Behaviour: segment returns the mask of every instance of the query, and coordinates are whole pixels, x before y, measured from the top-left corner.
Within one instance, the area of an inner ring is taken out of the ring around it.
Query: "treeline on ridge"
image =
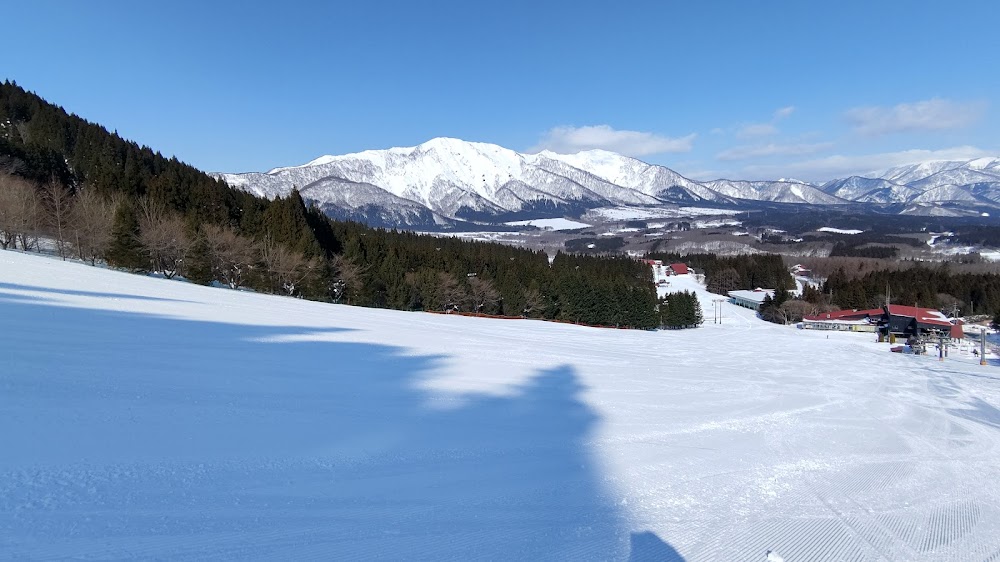
[[[216,283],[325,301],[408,310],[458,311],[543,318],[610,326],[652,328],[661,324],[648,266],[629,258],[557,254],[551,264],[545,253],[502,245],[371,228],[357,223],[331,220],[295,192],[272,201],[238,190],[186,164],[129,141],[58,107],[8,81],[0,84],[0,247],[38,250],[40,237],[54,240],[57,254],[136,271],[154,271],[166,276],[180,275],[198,283]]]

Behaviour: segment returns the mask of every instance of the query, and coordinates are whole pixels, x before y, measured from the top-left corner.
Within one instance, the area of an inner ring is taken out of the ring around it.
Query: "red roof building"
[[[882,330],[886,333],[906,336],[923,334],[929,332],[944,332],[950,334],[953,327],[952,322],[940,311],[933,309],[899,305],[885,305],[882,323]]]
[[[952,324],[945,315],[938,310],[900,305],[886,305],[886,310],[890,315],[917,319],[918,323],[950,328]]]
[[[883,309],[871,309],[867,310],[842,310],[827,312],[812,316],[804,316],[804,320],[811,321],[838,320],[849,321],[863,320],[869,318],[880,318],[883,314]]]
[[[938,310],[932,309],[899,305],[889,305],[880,309],[858,310],[840,310],[803,317],[802,327],[809,329],[864,331],[875,331],[876,326],[881,333],[907,336],[931,332],[946,333],[953,339],[964,339],[964,333],[960,320],[954,323]]]
[[[687,266],[683,263],[675,263],[667,266],[672,270],[673,274],[678,275],[687,274],[689,271]]]
[[[860,332],[875,332],[883,314],[883,309],[870,309],[868,310],[843,310],[827,312],[812,316],[803,316],[802,328],[809,329],[830,330]]]

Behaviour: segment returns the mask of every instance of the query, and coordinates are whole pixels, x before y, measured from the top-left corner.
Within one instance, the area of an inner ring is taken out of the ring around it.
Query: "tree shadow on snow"
[[[9,290],[39,292],[67,296],[77,296],[101,298],[123,299],[145,301],[170,302],[191,302],[178,299],[119,293],[86,291],[82,290],[60,289],[12,283],[0,282],[0,291],[5,290]]]
[[[683,557],[672,547],[661,539],[655,534],[649,531],[645,531],[640,533],[631,533],[629,562],[683,562]]]
[[[430,394],[419,385],[441,368],[446,356],[419,356],[385,345],[313,340],[318,328],[237,325],[53,306],[21,299],[0,302],[0,333],[16,335],[0,348],[0,451],[0,557],[372,559],[625,559],[632,547],[632,560],[682,560],[675,550],[651,533],[629,536],[624,514],[606,496],[587,446],[597,416],[578,396],[582,386],[570,365],[541,371],[512,396],[464,396],[452,409],[428,408]]]

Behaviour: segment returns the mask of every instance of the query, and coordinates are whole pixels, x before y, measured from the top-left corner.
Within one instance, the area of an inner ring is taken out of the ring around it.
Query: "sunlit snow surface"
[[[846,234],[850,235],[859,234],[863,232],[862,230],[852,229],[842,229],[831,227],[822,227],[817,229],[818,232],[824,232],[842,234]]]
[[[728,209],[718,209],[695,207],[663,208],[641,207],[603,207],[590,210],[587,214],[606,220],[636,220],[692,217],[710,215],[737,215],[739,211]]]
[[[515,226],[533,226],[547,230],[573,230],[591,226],[590,224],[579,222],[564,218],[550,218],[546,219],[536,219],[508,222],[504,224]]]
[[[201,287],[0,251],[0,559],[227,559],[762,560],[769,549],[789,560],[985,560],[1000,550],[1000,370],[959,352],[946,360],[894,354],[869,335],[831,334],[765,324],[745,309],[716,303],[687,276],[671,277],[669,290],[698,289],[708,323],[698,330],[647,332],[600,329],[522,320],[495,320],[358,308]],[[723,307],[723,324],[712,324],[714,305]]]

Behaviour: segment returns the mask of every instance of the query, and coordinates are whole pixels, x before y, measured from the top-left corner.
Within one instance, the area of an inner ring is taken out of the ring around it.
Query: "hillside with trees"
[[[790,289],[795,286],[790,274],[780,255],[774,254],[750,254],[731,256],[721,256],[713,254],[650,253],[646,258],[661,260],[665,263],[682,262],[704,274],[706,287],[711,292],[724,295],[733,290],[750,290],[755,288]]]
[[[552,261],[542,252],[501,245],[371,228],[357,223],[332,220],[294,191],[288,197],[269,200],[235,189],[184,163],[126,139],[48,102],[10,81],[0,84],[0,249],[39,250],[42,239],[53,241],[57,255],[135,272],[154,272],[167,277],[182,276],[190,281],[355,305],[414,310],[492,314],[552,319],[599,325],[649,329],[660,325],[656,296],[648,267],[629,258],[579,256],[560,252]]]

